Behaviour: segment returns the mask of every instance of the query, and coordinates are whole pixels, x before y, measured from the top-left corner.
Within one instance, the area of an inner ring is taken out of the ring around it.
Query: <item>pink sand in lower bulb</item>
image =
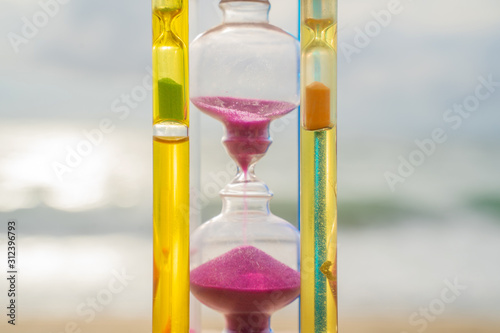
[[[293,301],[300,294],[300,273],[280,262],[264,252],[252,246],[245,245],[232,250],[203,264],[191,271],[190,280],[192,293],[204,304],[224,314],[227,324],[226,328],[229,332],[248,333],[260,333],[269,332],[269,320],[271,314]]]
[[[196,107],[211,116],[223,122],[226,127],[227,133],[227,137],[224,142],[229,154],[236,160],[245,173],[249,165],[253,163],[265,154],[271,142],[269,137],[268,128],[271,121],[280,117],[288,113],[294,109],[296,105],[288,102],[280,101],[274,101],[225,97],[194,97],[191,100]]]

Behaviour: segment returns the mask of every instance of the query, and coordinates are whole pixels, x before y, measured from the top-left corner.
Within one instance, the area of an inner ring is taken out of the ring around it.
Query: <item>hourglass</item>
[[[269,324],[271,314],[292,302],[300,294],[299,251],[299,232],[294,226],[270,212],[269,205],[272,194],[264,182],[257,178],[254,171],[255,165],[265,154],[272,141],[269,132],[270,122],[294,110],[299,105],[299,46],[296,39],[282,30],[268,23],[269,0],[222,0],[219,5],[223,13],[223,23],[201,34],[190,46],[190,90],[192,103],[200,110],[221,122],[226,130],[222,141],[228,154],[238,165],[238,174],[220,193],[223,205],[221,213],[198,228],[191,237],[190,287],[194,296],[205,305],[223,314],[226,319],[225,332],[271,332]]]

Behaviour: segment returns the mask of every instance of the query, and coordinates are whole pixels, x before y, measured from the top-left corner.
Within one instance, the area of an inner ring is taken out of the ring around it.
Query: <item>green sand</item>
[[[183,87],[179,84],[173,80],[169,78],[163,78],[158,81],[158,87],[159,109],[159,116],[161,120],[184,120],[183,95]]]

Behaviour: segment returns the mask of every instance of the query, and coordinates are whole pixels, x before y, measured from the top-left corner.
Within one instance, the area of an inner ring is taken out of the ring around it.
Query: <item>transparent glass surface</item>
[[[258,160],[264,156],[272,141],[269,134],[270,122],[294,110],[299,104],[299,46],[296,39],[284,31],[268,23],[269,1],[221,1],[220,7],[223,12],[223,23],[197,37],[190,46],[191,102],[203,112],[223,123],[225,130],[223,142],[227,152],[239,167],[237,176],[221,192],[223,206],[221,214],[206,222],[193,233],[191,241],[191,292],[204,304],[222,313],[226,318],[225,332],[270,332],[270,315],[298,298],[300,291],[299,255],[299,232],[294,226],[270,212],[269,205],[272,195],[266,184],[255,176],[254,167]]]

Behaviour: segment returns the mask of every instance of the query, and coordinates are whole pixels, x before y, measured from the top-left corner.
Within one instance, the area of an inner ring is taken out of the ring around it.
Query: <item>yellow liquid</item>
[[[301,298],[300,302],[301,318],[301,333],[337,333],[337,262],[336,258],[337,232],[337,209],[336,192],[337,188],[336,169],[336,127],[331,128],[312,131],[301,129],[301,171],[300,182],[301,186],[300,201],[301,257]]]
[[[153,296],[153,333],[187,333],[189,329],[189,144],[188,137],[167,136],[173,133],[161,132],[168,137],[154,137],[153,146],[153,228],[154,285]],[[161,129],[163,124],[171,127],[176,124],[186,132],[189,125],[188,90],[188,0],[152,0],[153,15],[152,19],[153,45],[153,124]],[[181,112],[166,110],[160,111],[158,80],[169,79],[180,85],[180,89],[166,97],[173,102],[167,105],[181,106]]]
[[[156,124],[165,121],[173,120],[187,126],[189,125],[188,98],[188,0],[153,0],[153,47],[152,51],[153,59],[153,123]],[[169,78],[182,86],[182,95],[184,114],[183,119],[164,119],[160,118],[158,87],[158,80],[165,78]]]
[[[329,109],[331,126],[316,130],[306,130],[305,114],[314,117],[314,112],[319,112],[317,117],[322,117],[323,110],[302,110],[300,147],[301,151],[300,174],[301,191],[300,196],[301,262],[301,290],[300,313],[301,333],[337,333],[337,265],[336,254],[337,214],[336,191],[336,145],[337,81],[337,0],[301,0],[301,106],[315,105],[307,102],[307,88],[317,81],[330,90],[329,105],[323,106]]]
[[[167,139],[155,137],[153,143],[153,185],[154,183],[153,224],[154,281],[153,308],[153,333],[187,333],[189,329],[189,142],[188,138],[171,137]]]
[[[329,18],[324,19],[306,18],[303,25],[301,27],[301,43],[302,47],[306,47],[312,42],[316,39],[316,42],[321,41],[336,51],[336,38],[337,34],[336,32],[337,26],[333,19]]]

